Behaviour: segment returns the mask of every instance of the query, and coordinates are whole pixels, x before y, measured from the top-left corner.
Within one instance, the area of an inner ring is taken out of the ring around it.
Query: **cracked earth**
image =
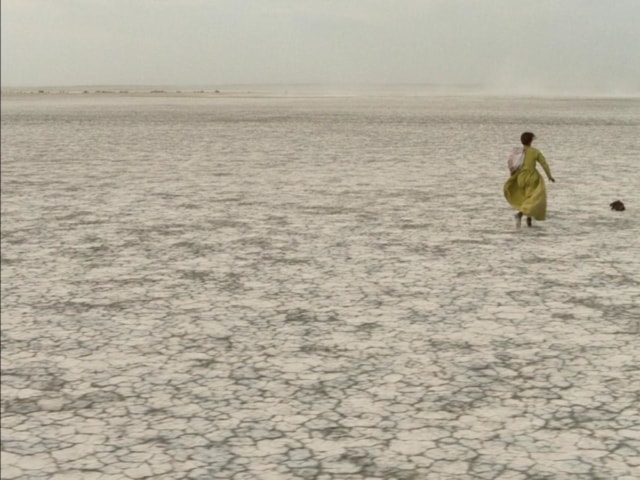
[[[394,479],[636,479],[640,477],[640,227],[637,167],[640,102],[528,100],[514,109],[513,100],[369,98],[83,98],[46,96],[2,96],[2,479],[276,479],[335,480]],[[511,139],[527,127],[535,131],[558,183],[549,186],[549,220],[517,231],[501,191]],[[611,213],[607,204],[620,197],[628,211]]]

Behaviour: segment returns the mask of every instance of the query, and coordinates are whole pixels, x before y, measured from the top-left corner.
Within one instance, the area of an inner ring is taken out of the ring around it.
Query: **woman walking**
[[[527,216],[527,226],[532,226],[532,218],[541,221],[546,219],[547,196],[544,179],[536,169],[536,163],[540,164],[549,180],[555,182],[545,158],[541,152],[530,145],[535,138],[534,134],[530,132],[524,132],[521,136],[521,142],[523,146],[521,159],[512,166],[510,161],[511,175],[504,185],[504,195],[510,205],[519,212],[515,215],[517,228],[520,228],[522,217]]]

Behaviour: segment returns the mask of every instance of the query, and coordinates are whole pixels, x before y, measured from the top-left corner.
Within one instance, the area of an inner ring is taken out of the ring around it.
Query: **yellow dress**
[[[552,178],[550,169],[543,154],[538,150],[532,147],[525,147],[525,155],[522,167],[508,179],[504,185],[504,194],[507,201],[513,208],[527,216],[539,220],[546,220],[547,199],[545,183],[543,178],[536,169],[536,163],[540,163],[548,178]]]

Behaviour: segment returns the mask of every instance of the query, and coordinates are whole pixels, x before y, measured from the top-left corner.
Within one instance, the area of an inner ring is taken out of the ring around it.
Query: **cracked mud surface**
[[[3,97],[2,136],[2,479],[288,479],[333,480],[388,479],[637,479],[640,475],[640,264],[637,168],[640,104],[636,101],[528,100],[514,107],[513,100],[461,98],[232,98],[206,99]],[[506,153],[525,127],[535,131],[558,183],[549,186],[549,221],[517,231],[501,191],[506,172]],[[628,211],[611,213],[608,204],[620,197]]]

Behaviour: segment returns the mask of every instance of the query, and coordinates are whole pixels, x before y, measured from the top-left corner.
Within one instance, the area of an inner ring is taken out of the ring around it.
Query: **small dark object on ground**
[[[610,204],[611,209],[617,211],[624,211],[625,209],[625,207],[622,201],[618,200],[616,200]]]

